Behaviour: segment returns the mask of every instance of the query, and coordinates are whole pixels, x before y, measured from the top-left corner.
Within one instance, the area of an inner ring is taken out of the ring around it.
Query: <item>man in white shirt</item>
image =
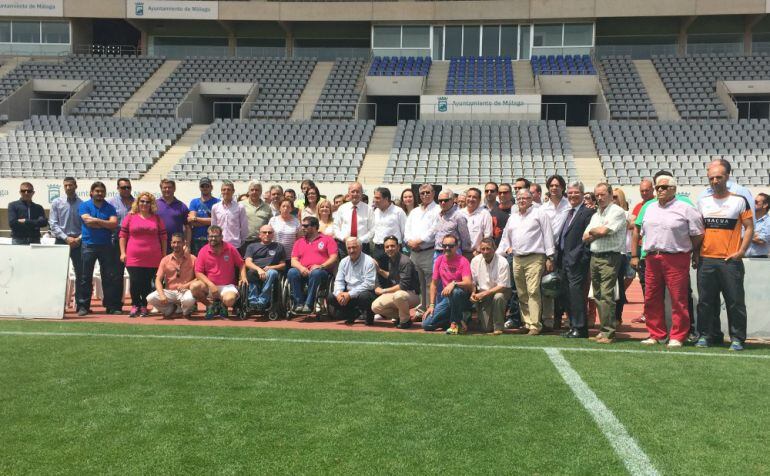
[[[372,239],[373,246],[372,251],[372,256],[381,267],[387,257],[384,250],[384,242],[386,237],[395,236],[398,240],[399,244],[403,244],[407,217],[403,209],[393,204],[390,190],[385,187],[379,187],[374,190],[373,201],[374,209]]]
[[[558,246],[559,237],[567,217],[570,207],[568,200],[564,195],[566,184],[564,178],[556,174],[549,177],[546,181],[546,185],[548,189],[548,200],[542,204],[542,211],[548,215],[550,219],[554,237],[554,243]],[[543,297],[543,310],[542,315],[544,327],[549,328],[559,329],[561,325],[561,316],[563,312],[563,307],[559,299]]]
[[[491,237],[493,233],[492,218],[489,211],[480,207],[481,201],[481,191],[476,187],[466,190],[466,207],[460,211],[466,219],[467,225],[471,240],[473,253],[478,255],[480,246],[483,238]]]
[[[346,254],[345,240],[349,237],[354,237],[358,238],[362,245],[363,252],[368,254],[372,234],[373,218],[373,213],[371,208],[367,204],[362,201],[363,191],[363,187],[361,183],[356,182],[349,185],[348,190],[349,201],[341,205],[334,216],[334,236],[338,243],[339,257],[343,258]]]
[[[244,243],[249,233],[248,220],[244,207],[234,199],[234,183],[228,180],[223,180],[221,188],[221,196],[222,200],[214,205],[211,210],[211,225],[219,226],[222,230],[222,235],[223,241],[231,245],[237,249]]]
[[[405,242],[409,250],[411,250],[410,258],[417,269],[420,286],[420,295],[421,303],[417,310],[416,317],[421,318],[429,303],[429,290],[432,279],[435,232],[435,227],[440,209],[438,205],[434,200],[434,190],[432,184],[422,184],[419,189],[420,206],[414,208],[407,218],[405,230]]]
[[[513,255],[513,276],[518,296],[522,318],[530,335],[539,335],[542,328],[541,318],[542,300],[540,289],[541,279],[544,270],[549,273],[553,271],[555,247],[550,219],[539,207],[534,207],[530,190],[523,187],[517,192],[516,207],[512,212],[503,232],[497,252],[500,256]]]
[[[610,344],[614,342],[616,326],[615,317],[615,310],[616,304],[614,291],[621,262],[621,253],[625,250],[627,224],[625,211],[619,206],[612,203],[612,187],[606,183],[599,183],[595,188],[594,192],[597,200],[597,208],[587,227],[583,237],[583,241],[590,244],[591,257],[590,266],[590,272],[596,305],[600,320],[600,329],[596,339],[596,343]]]
[[[482,330],[493,335],[499,335],[503,333],[506,308],[507,303],[511,296],[510,271],[507,260],[495,253],[495,243],[493,237],[484,237],[479,246],[479,255],[475,256],[470,264],[473,284],[475,289],[470,298],[472,303],[476,303],[479,320]]]

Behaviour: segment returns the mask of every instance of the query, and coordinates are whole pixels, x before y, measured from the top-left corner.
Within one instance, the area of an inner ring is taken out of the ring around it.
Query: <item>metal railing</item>
[[[590,103],[588,107],[588,114],[589,120],[607,120],[611,119],[618,120],[672,120],[678,118],[678,111],[675,105],[671,103],[651,103],[654,108],[650,111],[637,111],[637,115],[633,117],[621,117],[616,112],[613,118],[610,107],[607,103]]]
[[[678,56],[678,44],[651,44],[629,45],[598,45],[594,47],[596,57],[600,59],[607,56],[629,56],[633,59],[650,59],[654,56],[668,56],[673,55]]]
[[[414,117],[424,120],[451,120],[464,119],[477,120],[488,119],[511,120],[531,120],[534,115],[539,119],[550,120],[566,120],[567,114],[567,103],[550,103],[515,105],[444,105],[440,106],[434,103],[398,103],[397,108],[397,120]]]
[[[73,49],[73,53],[79,55],[119,56],[138,56],[143,54],[141,49],[134,45],[112,45],[90,44],[78,44]]]

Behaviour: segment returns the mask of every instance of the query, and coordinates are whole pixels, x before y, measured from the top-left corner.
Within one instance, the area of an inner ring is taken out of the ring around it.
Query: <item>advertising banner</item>
[[[0,17],[11,16],[38,17],[63,17],[63,0],[38,0],[34,1],[16,0],[0,0]]]
[[[162,1],[156,0],[127,0],[127,8],[126,12],[128,18],[147,19],[168,19],[191,20],[214,20],[218,19],[218,1],[182,1],[166,0]]]

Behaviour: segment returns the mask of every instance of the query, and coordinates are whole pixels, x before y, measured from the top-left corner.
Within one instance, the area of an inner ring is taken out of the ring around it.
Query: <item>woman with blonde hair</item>
[[[333,227],[333,205],[328,199],[321,199],[317,205],[317,210],[319,222],[319,233],[330,236],[333,236],[334,232]]]
[[[158,208],[154,195],[148,192],[141,192],[131,206],[131,210],[126,216],[122,223],[119,235],[120,259],[125,265],[130,277],[130,290],[132,305],[129,317],[148,317],[147,297],[154,289],[154,280],[157,269],[162,258],[167,253],[167,233],[163,221],[157,214]]]

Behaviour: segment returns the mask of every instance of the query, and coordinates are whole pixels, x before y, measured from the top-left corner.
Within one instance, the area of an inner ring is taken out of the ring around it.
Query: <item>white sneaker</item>
[[[668,348],[679,348],[683,347],[683,343],[680,341],[675,339],[671,339],[668,344],[667,347]]]
[[[658,340],[651,337],[639,342],[643,345],[647,345],[648,346],[655,345],[661,343]]]
[[[387,319],[383,316],[379,314],[375,314],[374,316],[374,320],[376,321],[380,321],[385,320]]]

